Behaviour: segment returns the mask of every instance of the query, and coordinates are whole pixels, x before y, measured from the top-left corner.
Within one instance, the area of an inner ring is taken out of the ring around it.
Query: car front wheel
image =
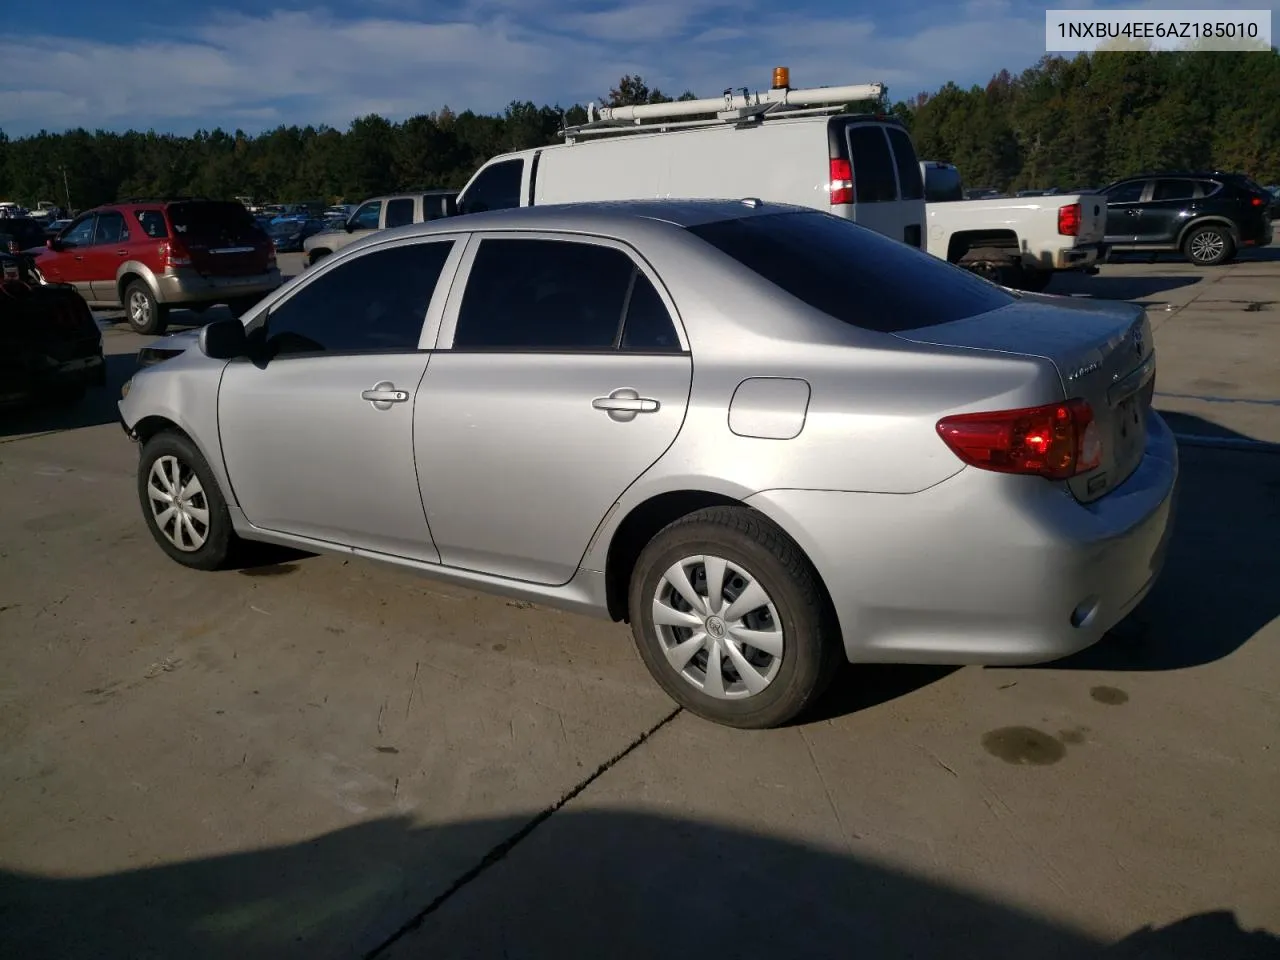
[[[1230,234],[1225,228],[1217,225],[1210,225],[1193,230],[1187,237],[1184,243],[1184,253],[1191,262],[1199,266],[1214,266],[1226,262],[1234,253],[1234,243]]]
[[[226,504],[208,464],[190,439],[175,432],[162,432],[148,440],[143,447],[137,477],[138,494],[148,528],[159,545],[174,561],[195,569],[214,570],[225,566],[237,542]]]
[[[770,728],[790,722],[820,696],[839,667],[841,647],[832,611],[809,561],[790,539],[762,515],[745,507],[718,507],[696,512],[665,527],[643,550],[633,574],[629,598],[630,619],[637,648],[651,674],[671,697],[691,712],[718,723],[741,728]]]

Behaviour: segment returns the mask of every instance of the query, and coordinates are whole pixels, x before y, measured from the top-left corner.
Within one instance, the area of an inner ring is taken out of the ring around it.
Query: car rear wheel
[[[788,723],[821,695],[839,667],[841,648],[834,617],[809,561],[791,540],[763,516],[745,507],[718,507],[696,512],[665,527],[643,550],[633,573],[629,598],[630,619],[637,648],[651,674],[671,697],[691,712],[718,723],[741,728],[768,728]]]
[[[148,528],[159,545],[174,561],[195,569],[214,570],[225,565],[237,543],[225,500],[207,463],[192,441],[177,432],[161,432],[146,442],[142,450],[137,479],[138,494]]]
[[[1186,238],[1183,248],[1184,253],[1189,261],[1199,266],[1214,266],[1225,262],[1231,258],[1234,253],[1234,243],[1230,234],[1224,226],[1209,225],[1193,230]]]
[[[135,332],[148,335],[161,334],[167,325],[168,309],[157,301],[147,284],[140,280],[135,280],[126,287],[124,302],[128,323]]]

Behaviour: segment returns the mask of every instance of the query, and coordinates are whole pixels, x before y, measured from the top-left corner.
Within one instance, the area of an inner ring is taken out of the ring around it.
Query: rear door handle
[[[397,389],[391,381],[381,381],[372,388],[362,391],[361,396],[362,400],[368,401],[377,409],[389,409],[394,404],[409,401],[409,392]]]
[[[592,400],[593,409],[605,411],[613,419],[620,422],[627,422],[634,419],[638,413],[651,413],[660,410],[660,402],[654,399],[640,397],[636,390],[629,388],[618,388],[606,397],[599,397]]]

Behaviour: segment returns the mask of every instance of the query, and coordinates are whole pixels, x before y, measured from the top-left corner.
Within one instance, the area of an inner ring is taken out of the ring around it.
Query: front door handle
[[[605,411],[614,421],[627,422],[633,420],[638,413],[651,413],[659,410],[661,404],[654,399],[640,397],[636,390],[629,388],[620,388],[611,392],[609,396],[592,399],[592,405],[594,409]]]
[[[129,250],[125,249],[118,249],[116,252],[118,256],[127,256]]]
[[[362,400],[369,401],[376,409],[385,410],[390,409],[393,404],[406,402],[409,398],[409,393],[395,388],[394,384],[389,381],[381,381],[372,388],[362,391],[361,396]]]

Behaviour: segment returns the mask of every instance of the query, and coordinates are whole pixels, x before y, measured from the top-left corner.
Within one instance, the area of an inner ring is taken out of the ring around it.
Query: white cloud
[[[968,0],[961,6],[901,6],[892,28],[881,15],[851,13],[824,17],[805,12],[803,2],[784,9],[761,0],[619,0],[603,8],[598,0],[459,0],[452,16],[439,13],[440,4],[408,0],[364,0],[373,16],[341,20],[322,10],[283,11],[257,16],[210,13],[181,37],[113,43],[53,36],[0,38],[0,123],[11,135],[46,128],[152,126],[181,130],[239,123],[251,130],[280,123],[329,123],[343,128],[356,115],[374,112],[397,118],[440,108],[498,110],[514,98],[567,105],[601,96],[625,73],[640,73],[651,86],[713,97],[727,86],[765,87],[773,65],[788,65],[797,86],[881,81],[895,97],[907,97],[946,81],[983,82],[1002,66],[1017,71],[1035,62],[1043,53],[1044,8],[1025,0]]]

